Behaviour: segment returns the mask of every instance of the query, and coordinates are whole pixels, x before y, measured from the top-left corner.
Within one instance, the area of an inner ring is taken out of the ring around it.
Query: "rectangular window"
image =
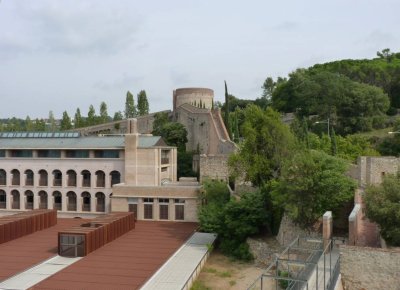
[[[94,157],[97,158],[119,158],[119,150],[95,150],[94,153]]]
[[[154,199],[152,198],[143,198],[144,206],[144,219],[153,219],[153,205]]]
[[[60,158],[61,156],[61,151],[59,150],[38,150],[37,153],[39,158]]]
[[[60,235],[60,250],[59,254],[60,256],[73,257],[83,257],[85,253],[84,252],[85,237],[82,235],[71,235],[64,234]]]
[[[144,219],[153,219],[153,204],[144,204]]]
[[[161,153],[161,164],[168,164],[169,162],[169,156],[170,150],[162,150]]]
[[[183,199],[176,199],[174,200],[175,206],[175,220],[184,220],[184,206],[185,200]]]
[[[162,220],[168,220],[169,218],[169,199],[167,198],[160,198],[158,199],[159,203],[159,219]]]
[[[138,205],[136,203],[134,204],[128,204],[129,208],[129,212],[133,212],[136,220],[137,218]]]
[[[5,150],[0,150],[0,158],[4,158],[5,156]]]
[[[161,172],[166,172],[168,168],[166,167],[162,167],[161,170]]]
[[[11,150],[10,152],[10,156],[12,157],[21,158],[28,158],[32,157],[32,150]]]
[[[89,150],[66,150],[66,158],[89,158]]]

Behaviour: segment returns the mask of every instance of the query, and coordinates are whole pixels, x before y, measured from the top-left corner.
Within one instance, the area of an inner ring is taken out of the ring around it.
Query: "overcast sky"
[[[344,58],[373,58],[377,51],[388,47],[393,51],[400,51],[400,1],[378,0],[302,0],[282,1],[186,0],[150,1],[62,0],[0,0],[0,118],[16,117],[46,118],[51,109],[59,119],[65,109],[73,117],[78,106],[86,116],[89,105],[93,104],[98,112],[100,103],[105,100],[110,115],[119,110],[123,111],[126,93],[128,89],[135,95],[142,89],[146,90],[152,112],[172,108],[172,90],[181,87],[206,87],[214,90],[216,100],[223,100],[225,79],[230,93],[241,98],[255,99],[261,95],[261,85],[267,76],[285,76],[297,68]]]

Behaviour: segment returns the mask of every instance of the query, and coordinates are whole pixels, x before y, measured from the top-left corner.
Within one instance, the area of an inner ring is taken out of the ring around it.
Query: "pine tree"
[[[229,106],[229,97],[228,93],[227,84],[225,80],[225,108],[224,121],[226,128],[228,132],[229,137],[232,138],[232,134],[230,129],[229,118],[229,111],[230,113]]]
[[[56,123],[54,115],[52,111],[49,111],[49,121],[48,119],[49,125],[49,131],[54,132],[56,131]]]
[[[84,127],[84,120],[82,118],[81,113],[79,108],[77,108],[74,118],[74,126],[75,128],[79,128]]]
[[[61,122],[61,130],[70,130],[72,127],[71,120],[67,112],[65,111],[64,110],[63,115]]]
[[[149,114],[149,105],[147,97],[145,90],[141,90],[137,96],[137,107],[138,115],[141,116]]]
[[[134,98],[131,92],[129,91],[128,91],[126,96],[125,109],[125,118],[133,118],[137,116],[137,112],[136,107],[134,103]]]
[[[90,126],[95,125],[96,123],[96,118],[97,120],[95,110],[93,106],[94,105],[90,105],[88,113],[87,121],[87,125]]]
[[[100,106],[100,123],[107,123],[109,120],[109,118],[107,110],[107,106],[105,102],[102,102]]]

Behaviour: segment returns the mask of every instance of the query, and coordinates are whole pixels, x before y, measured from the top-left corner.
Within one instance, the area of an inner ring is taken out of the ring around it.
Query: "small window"
[[[61,151],[59,150],[38,150],[37,153],[39,158],[60,158],[61,156]]]
[[[119,158],[119,150],[95,150],[94,153],[94,157],[97,158]]]
[[[169,203],[169,199],[165,198],[160,198],[158,199],[159,203]]]
[[[161,172],[166,172],[168,168],[166,167],[162,167],[161,170]]]
[[[10,153],[11,157],[22,158],[28,158],[32,157],[32,150],[11,150]]]
[[[185,203],[185,200],[183,199],[174,199],[174,203],[183,204]]]
[[[154,199],[152,198],[144,198],[143,201],[145,203],[153,203],[154,201]]]
[[[175,204],[175,220],[184,220],[184,204]]]
[[[0,158],[4,158],[5,156],[5,150],[0,150]]]
[[[66,158],[89,158],[89,150],[66,150],[66,155],[65,153]]]

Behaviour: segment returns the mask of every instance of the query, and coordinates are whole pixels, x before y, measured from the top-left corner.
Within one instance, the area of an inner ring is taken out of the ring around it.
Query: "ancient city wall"
[[[173,91],[173,107],[175,111],[179,107],[184,104],[189,104],[208,109],[212,109],[213,107],[214,91],[210,89],[204,88],[180,88]]]
[[[399,168],[400,163],[400,159],[395,157],[372,157],[362,156],[358,158],[358,167],[359,175],[358,173],[359,178],[360,186],[364,186],[367,184],[377,184],[381,183],[383,176],[387,174],[393,174],[397,172]]]
[[[400,281],[400,248],[387,249],[383,249],[348,246],[341,246],[340,249],[341,272],[343,285],[345,290],[372,290],[376,289],[395,290],[399,289]]]
[[[206,179],[214,179],[219,180],[228,181],[229,177],[228,166],[228,155],[200,155],[200,182]]]
[[[314,230],[304,229],[303,229],[297,225],[285,214],[282,218],[278,234],[276,238],[281,245],[286,245],[290,244],[293,240],[299,236],[300,237],[315,237],[322,238],[322,226]]]

